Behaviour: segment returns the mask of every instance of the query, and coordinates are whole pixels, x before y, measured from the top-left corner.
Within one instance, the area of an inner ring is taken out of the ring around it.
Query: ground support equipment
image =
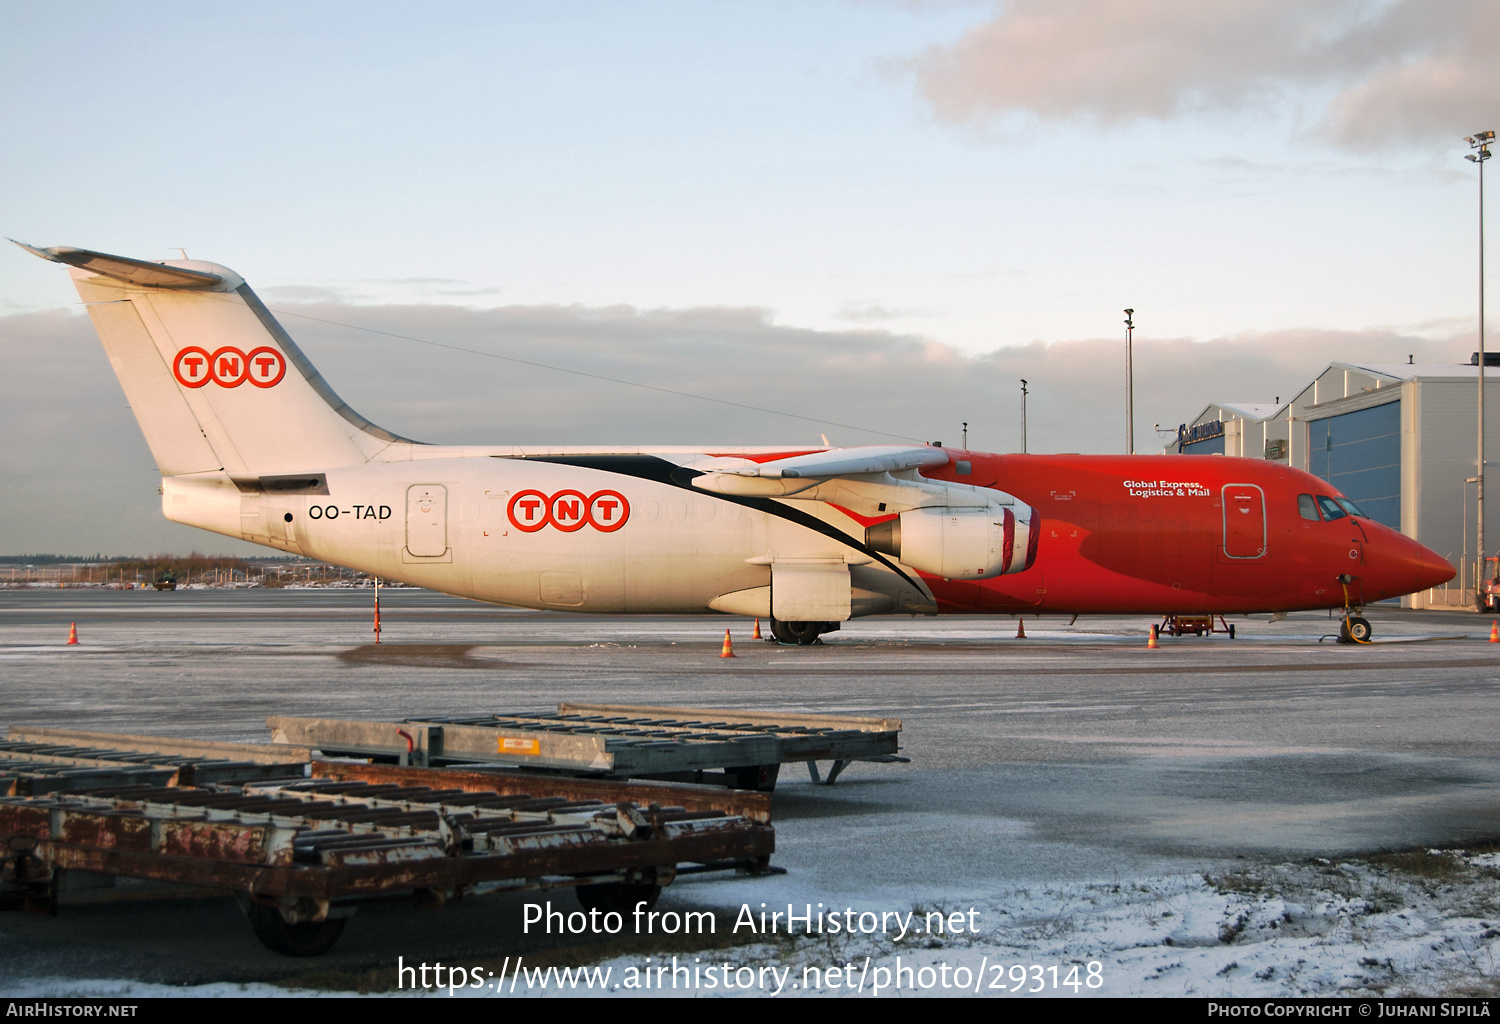
[[[805,762],[814,782],[822,782],[816,762],[832,762],[825,781],[831,784],[851,762],[907,762],[897,754],[901,719],[782,713],[760,714],[713,709],[561,703],[556,712],[413,717],[391,723],[273,716],[267,720],[275,743],[305,745],[331,756],[367,757],[404,764],[495,765],[596,778],[635,778],[718,783],[741,789],[773,790],[782,763]]]
[[[5,859],[0,875],[0,904],[56,910],[61,889],[74,885],[110,884],[119,876],[217,889],[235,894],[262,943],[287,955],[312,956],[332,948],[353,910],[365,901],[402,896],[430,906],[478,892],[575,888],[584,907],[629,914],[640,901],[653,905],[661,888],[683,873],[721,870],[766,873],[774,846],[768,795],[711,787],[320,761],[302,762],[295,778],[182,785],[158,776],[96,787],[54,788],[0,797],[0,838]],[[45,770],[16,778],[55,778]]]
[[[1235,638],[1236,630],[1234,625],[1227,624],[1222,616],[1210,615],[1182,615],[1170,614],[1165,616],[1158,629],[1161,635],[1182,636],[1190,633],[1196,636],[1202,636],[1217,633],[1225,634],[1231,639]]]

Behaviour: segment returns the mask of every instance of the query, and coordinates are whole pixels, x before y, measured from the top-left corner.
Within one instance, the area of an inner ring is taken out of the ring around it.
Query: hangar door
[[[1267,547],[1267,530],[1264,495],[1260,487],[1252,484],[1227,484],[1222,488],[1223,536],[1223,551],[1226,557],[1237,559],[1253,559],[1263,557]]]

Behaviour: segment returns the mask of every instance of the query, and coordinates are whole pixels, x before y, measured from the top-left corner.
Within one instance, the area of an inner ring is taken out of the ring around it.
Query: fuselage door
[[[1226,557],[1236,559],[1254,559],[1263,557],[1267,549],[1267,530],[1264,495],[1260,487],[1252,484],[1227,484],[1222,487],[1223,552]]]
[[[409,554],[415,557],[442,557],[448,550],[446,525],[447,517],[447,491],[444,485],[414,485],[407,489],[406,547]]]

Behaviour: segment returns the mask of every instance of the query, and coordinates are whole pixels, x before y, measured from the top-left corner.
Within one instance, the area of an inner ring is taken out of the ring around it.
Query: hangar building
[[[1474,607],[1478,557],[1475,548],[1475,491],[1476,451],[1477,355],[1467,364],[1332,363],[1288,403],[1210,403],[1193,422],[1182,425],[1167,451],[1188,454],[1225,454],[1284,462],[1328,481],[1375,520],[1399,530],[1446,556],[1462,573],[1451,584],[1402,599],[1406,607]],[[1486,353],[1486,396],[1486,462],[1500,464],[1500,354]],[[1500,549],[1500,472],[1489,472],[1484,530],[1489,550]]]

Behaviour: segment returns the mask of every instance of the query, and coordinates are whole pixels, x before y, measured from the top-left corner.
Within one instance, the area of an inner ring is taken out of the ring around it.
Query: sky
[[[1137,449],[1157,447],[1153,425],[1189,421],[1209,402],[1287,398],[1332,359],[1466,361],[1477,332],[1477,177],[1463,137],[1500,122],[1500,6],[1473,0],[1020,0],[1008,2],[430,3],[40,5],[1,0],[0,122],[10,158],[0,166],[0,233],[37,245],[71,245],[157,260],[187,255],[233,266],[266,299],[337,391],[369,418],[404,435],[437,441],[567,443],[873,443],[899,436],[956,443],[967,419],[973,448],[1019,449],[1019,378],[1027,378],[1032,451],[1124,450],[1124,307],[1135,308]],[[254,549],[161,520],[154,467],[62,269],[15,249],[0,254],[0,426],[0,553]],[[830,421],[824,425],[504,362],[505,355]]]

